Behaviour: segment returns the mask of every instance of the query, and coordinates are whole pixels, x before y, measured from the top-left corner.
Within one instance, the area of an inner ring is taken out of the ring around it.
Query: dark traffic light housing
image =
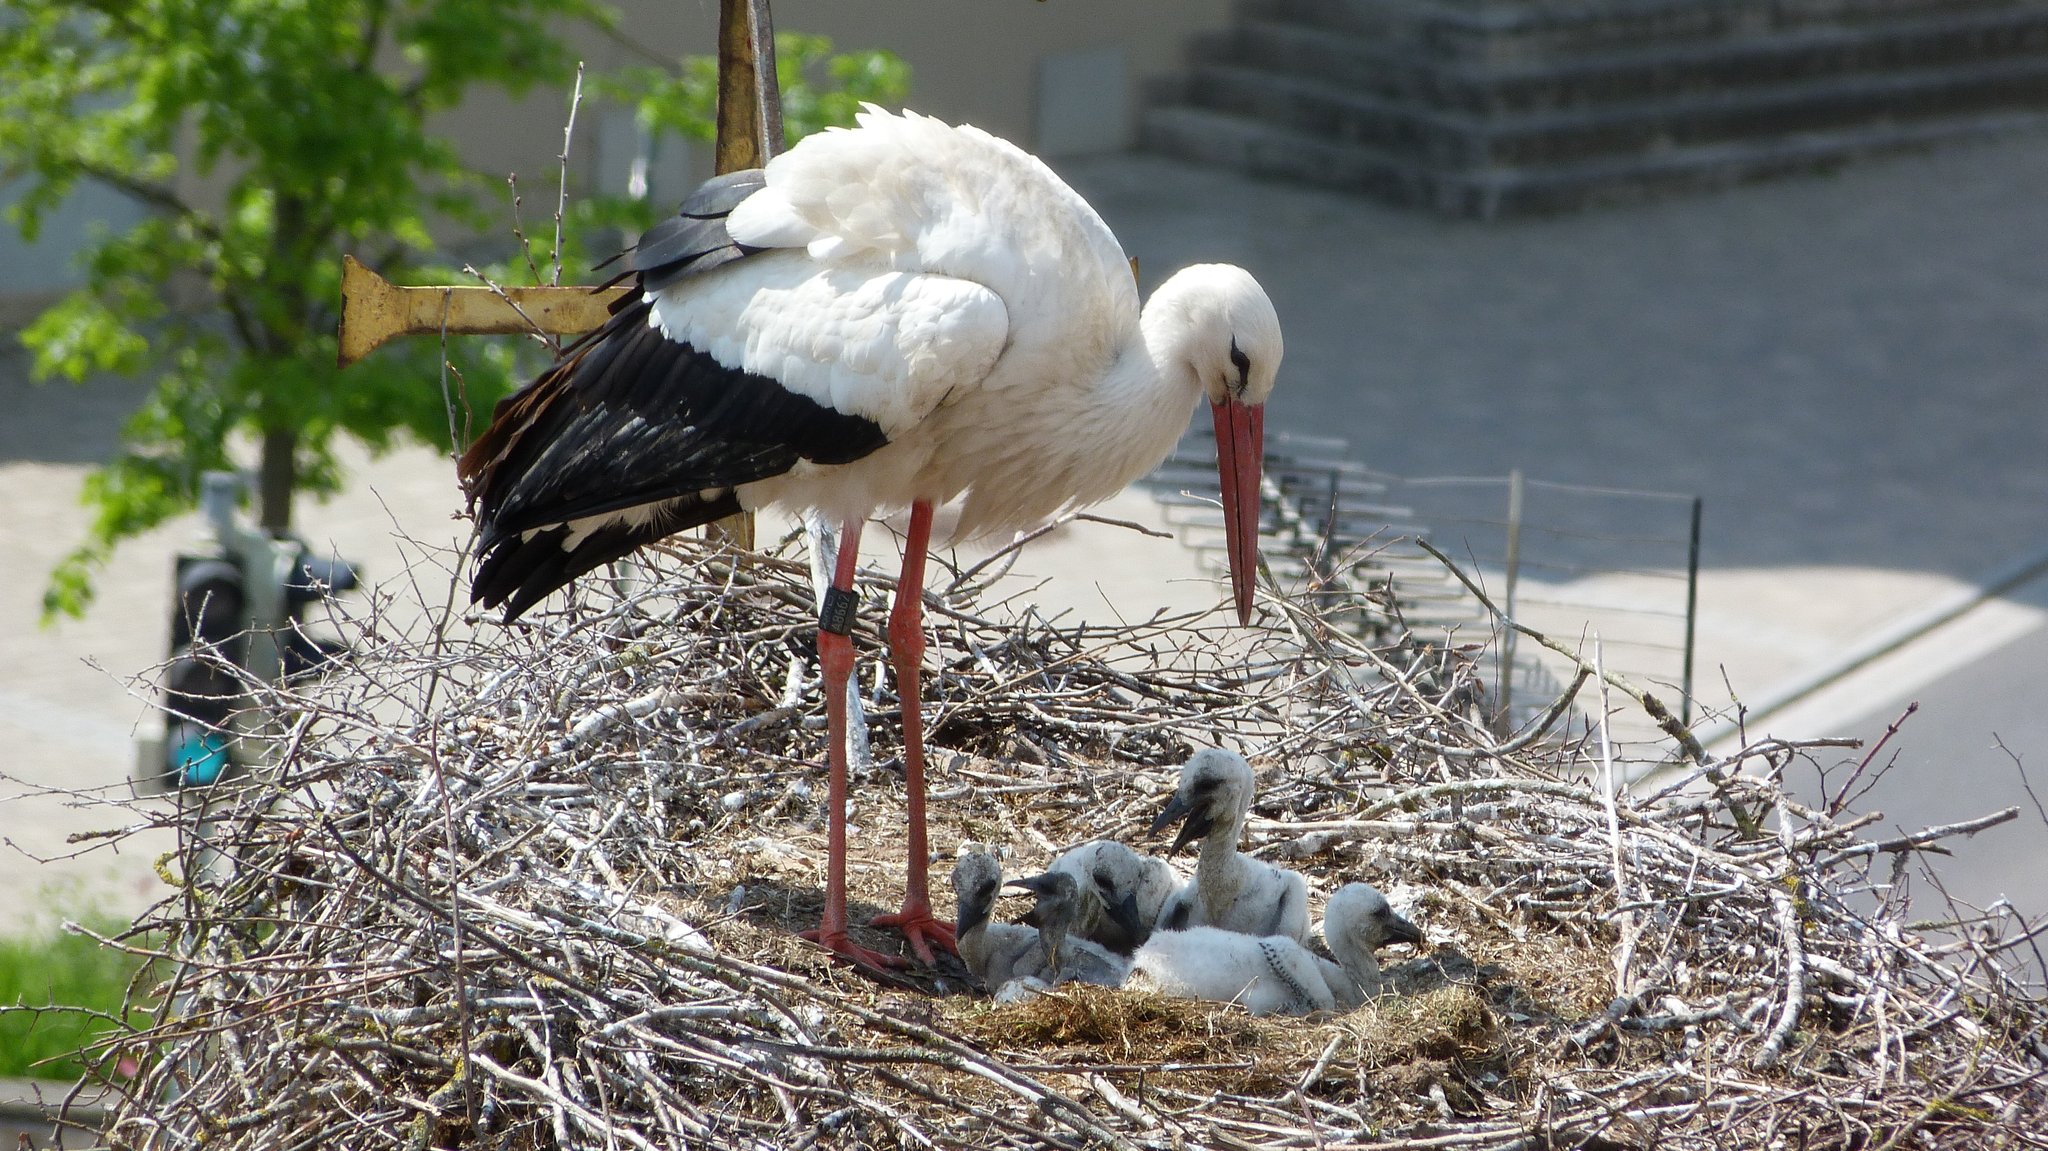
[[[358,588],[361,578],[354,565],[334,557],[321,557],[297,537],[276,538],[242,524],[234,509],[242,488],[239,478],[222,473],[208,473],[203,502],[216,545],[202,554],[180,554],[175,563],[169,658],[162,679],[163,740],[145,740],[138,757],[137,785],[146,794],[219,783],[250,767],[241,734],[261,727],[262,717],[252,714],[250,688],[265,682],[283,682],[313,674],[349,650],[344,642],[308,634],[302,625],[306,610],[326,597]]]
[[[172,788],[216,783],[231,767],[232,717],[246,691],[235,667],[248,645],[247,597],[243,570],[237,562],[214,556],[180,555],[175,562],[175,598],[170,637],[171,659],[165,670],[163,686],[166,730],[163,748],[165,781]]]

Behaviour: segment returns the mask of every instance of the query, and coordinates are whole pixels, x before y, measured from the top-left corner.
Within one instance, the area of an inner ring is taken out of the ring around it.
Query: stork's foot
[[[800,937],[817,944],[833,954],[837,958],[859,968],[864,968],[879,974],[909,966],[909,960],[903,956],[882,953],[856,944],[844,930],[828,931],[822,928],[800,932]]]
[[[897,929],[904,935],[916,957],[927,966],[936,966],[935,947],[949,953],[958,954],[954,926],[935,918],[928,906],[907,900],[901,912],[877,916],[870,920],[870,926]]]

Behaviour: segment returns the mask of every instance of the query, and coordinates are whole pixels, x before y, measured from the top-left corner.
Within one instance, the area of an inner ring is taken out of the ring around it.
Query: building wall
[[[782,0],[772,7],[777,29],[826,35],[838,50],[885,48],[904,58],[912,72],[908,107],[953,122],[972,123],[1051,158],[1123,149],[1133,141],[1140,91],[1146,82],[1177,70],[1192,36],[1228,22],[1228,0]],[[449,129],[484,170],[518,172],[528,189],[553,186],[567,95],[550,91],[515,101],[502,97],[479,99],[450,116]],[[717,0],[624,0],[619,37],[580,34],[582,56],[593,71],[716,53]],[[632,146],[630,119],[622,110],[587,106],[579,118],[571,173],[615,192]],[[677,197],[710,171],[704,155],[679,159],[667,141],[667,179],[653,181],[656,199]]]
[[[888,48],[904,58],[913,70],[912,107],[953,121],[968,121],[1017,142],[1036,148],[1043,133],[1067,133],[1068,125],[1044,123],[1041,111],[1047,93],[1042,70],[1047,64],[1073,78],[1076,56],[1120,57],[1124,73],[1118,85],[1105,84],[1087,93],[1122,143],[1130,139],[1137,83],[1177,67],[1191,35],[1226,23],[1229,0],[783,0],[773,6],[778,28],[825,34],[840,48]],[[624,7],[633,36],[664,55],[712,51],[717,7],[712,1],[634,0]]]

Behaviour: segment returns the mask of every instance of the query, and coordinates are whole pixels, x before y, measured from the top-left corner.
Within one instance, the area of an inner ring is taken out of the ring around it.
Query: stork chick
[[[1073,915],[1074,889],[1070,877],[1060,876],[1065,885],[1041,876],[1017,883],[1041,896],[1037,911],[1046,928],[992,922],[993,907],[1003,885],[1000,865],[993,856],[980,852],[966,852],[957,861],[951,876],[957,900],[956,938],[959,954],[970,970],[990,989],[999,993],[1013,981],[1036,980],[1046,985],[1082,981],[1114,986],[1121,984],[1126,967],[1123,961],[1084,941],[1065,937]]]
[[[1162,932],[1207,925],[1258,937],[1278,935],[1300,942],[1308,938],[1309,923],[1305,880],[1297,873],[1242,855],[1238,850],[1254,790],[1253,772],[1242,755],[1211,747],[1197,752],[1184,766],[1174,796],[1150,827],[1156,835],[1177,819],[1184,821],[1168,856],[1198,838],[1201,842],[1194,881],[1171,895],[1162,907],[1156,926]]]
[[[1380,892],[1362,881],[1345,885],[1327,901],[1322,933],[1331,952],[1337,959],[1336,965],[1319,959],[1326,980],[1341,1010],[1351,1010],[1389,990],[1374,953],[1379,947],[1392,943],[1423,944],[1424,936],[1416,925],[1394,911]]]
[[[1295,940],[1284,935],[1255,936],[1208,926],[1197,926],[1182,930],[1159,930],[1133,955],[1126,987],[1169,996],[1239,1004],[1255,1015],[1281,1014],[1300,1015],[1336,1009],[1340,1002],[1323,969],[1327,966],[1341,979],[1342,973]]]
[[[1129,956],[1150,937],[1165,901],[1182,886],[1182,879],[1164,859],[1140,854],[1120,842],[1098,839],[1069,849],[1055,860],[1047,872],[1061,872],[1071,876],[1079,888],[1072,931],[1114,953]]]

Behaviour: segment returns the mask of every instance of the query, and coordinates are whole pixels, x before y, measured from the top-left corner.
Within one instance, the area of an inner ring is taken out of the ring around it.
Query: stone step
[[[1306,24],[1254,19],[1199,39],[1190,50],[1195,63],[1239,66],[1322,80],[1365,94],[1456,112],[1493,114],[1572,107],[1611,101],[1653,98],[1815,78],[2000,60],[2048,51],[2048,4],[1907,17],[1878,24],[1806,27],[1718,41],[1645,44],[1621,50],[1491,64],[1424,58],[1368,39]]]
[[[1242,115],[1181,105],[1151,108],[1141,122],[1141,142],[1152,150],[1190,160],[1223,165],[1257,175],[1285,178],[1371,195],[1383,200],[1473,218],[1573,210],[1598,203],[1622,202],[1664,193],[1726,186],[1779,175],[1827,170],[1858,157],[1967,139],[2048,128],[2048,111],[2007,111],[1906,123],[1871,124],[1829,132],[1813,132],[1662,149],[1652,153],[1511,168],[1457,168],[1424,163],[1407,155],[1367,145],[1339,143]]]
[[[1398,204],[1428,208],[1456,215],[1474,215],[1475,202],[1466,189],[1470,179],[1454,172],[1430,167],[1403,155],[1358,144],[1340,144],[1257,119],[1185,105],[1152,106],[1141,116],[1139,134],[1141,147],[1189,161],[1219,165],[1255,175],[1286,178],[1361,193]]]
[[[1552,59],[1582,53],[1625,50],[1645,43],[1722,42],[1803,29],[1881,24],[1893,21],[2041,8],[2044,0],[1240,0],[1238,19],[1288,22],[1361,37],[1410,54],[1499,65],[1519,60]]]
[[[1194,70],[1186,90],[1192,102],[1206,109],[1264,120],[1339,144],[1361,145],[1402,154],[1424,164],[1451,167],[1484,167],[1555,163],[1763,137],[1847,131],[1867,124],[1904,123],[2048,104],[2048,53],[2005,60],[1888,71],[1710,91],[1689,91],[1667,97],[1499,115],[1446,111],[1288,74],[1235,66],[1203,65]]]

